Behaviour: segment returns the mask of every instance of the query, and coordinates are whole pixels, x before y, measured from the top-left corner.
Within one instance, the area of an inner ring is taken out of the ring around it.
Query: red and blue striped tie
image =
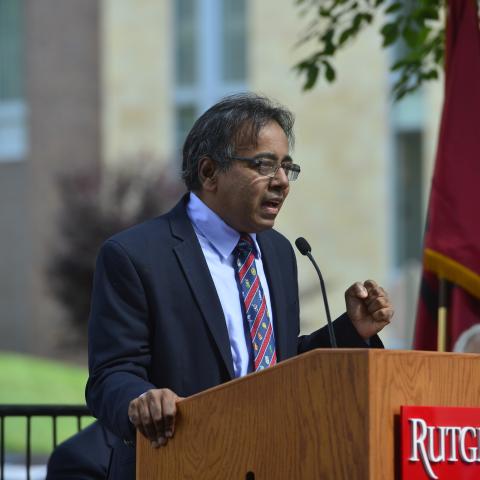
[[[266,299],[261,286],[255,263],[254,249],[255,247],[252,238],[246,234],[242,234],[235,250],[235,258],[234,262],[245,312],[249,326],[253,349],[254,367],[255,371],[263,369],[276,364],[275,338],[266,302]]]

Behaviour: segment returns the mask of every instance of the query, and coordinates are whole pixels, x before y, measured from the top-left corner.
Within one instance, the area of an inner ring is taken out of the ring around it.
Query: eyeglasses
[[[282,162],[280,165],[277,161],[271,158],[259,157],[252,157],[232,156],[231,159],[241,161],[249,162],[255,167],[260,175],[274,178],[280,168],[284,170],[288,180],[291,181],[296,181],[301,170],[300,166],[289,161]]]

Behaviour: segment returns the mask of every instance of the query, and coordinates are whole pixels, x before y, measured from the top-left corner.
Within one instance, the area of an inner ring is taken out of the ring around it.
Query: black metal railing
[[[91,413],[85,405],[0,405],[0,480],[5,480],[5,419],[9,417],[26,418],[26,437],[25,456],[26,478],[30,480],[30,471],[32,456],[32,437],[31,426],[33,417],[49,417],[52,421],[52,450],[57,446],[58,438],[58,429],[57,418],[64,417],[76,418],[77,422],[77,431],[82,430],[82,417],[91,417]]]

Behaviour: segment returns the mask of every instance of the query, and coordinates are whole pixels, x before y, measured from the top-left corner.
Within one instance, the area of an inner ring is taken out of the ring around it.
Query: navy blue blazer
[[[135,432],[127,416],[129,402],[151,388],[169,388],[181,396],[188,396],[235,378],[227,328],[219,299],[204,256],[191,223],[186,213],[187,195],[169,213],[131,228],[112,237],[102,246],[97,260],[89,325],[89,378],[86,389],[87,404],[94,415],[109,429],[121,439],[133,440]],[[273,311],[277,357],[280,361],[314,348],[329,346],[328,332],[325,327],[308,336],[299,336],[299,303],[296,260],[291,243],[274,229],[259,233],[257,237],[268,282]],[[347,316],[344,315],[334,322],[338,345],[345,347],[367,347],[366,343],[356,332]],[[381,346],[380,338],[374,337],[370,346]]]

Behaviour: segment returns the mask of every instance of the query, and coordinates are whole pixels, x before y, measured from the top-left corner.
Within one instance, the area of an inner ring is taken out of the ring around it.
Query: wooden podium
[[[137,479],[266,480],[288,480],[319,479],[339,480],[396,479],[396,470],[398,417],[401,405],[480,406],[480,355],[428,352],[351,349],[329,350],[313,351],[282,363],[270,369],[210,389],[180,402],[175,436],[165,448],[153,449],[145,438],[137,433]]]

